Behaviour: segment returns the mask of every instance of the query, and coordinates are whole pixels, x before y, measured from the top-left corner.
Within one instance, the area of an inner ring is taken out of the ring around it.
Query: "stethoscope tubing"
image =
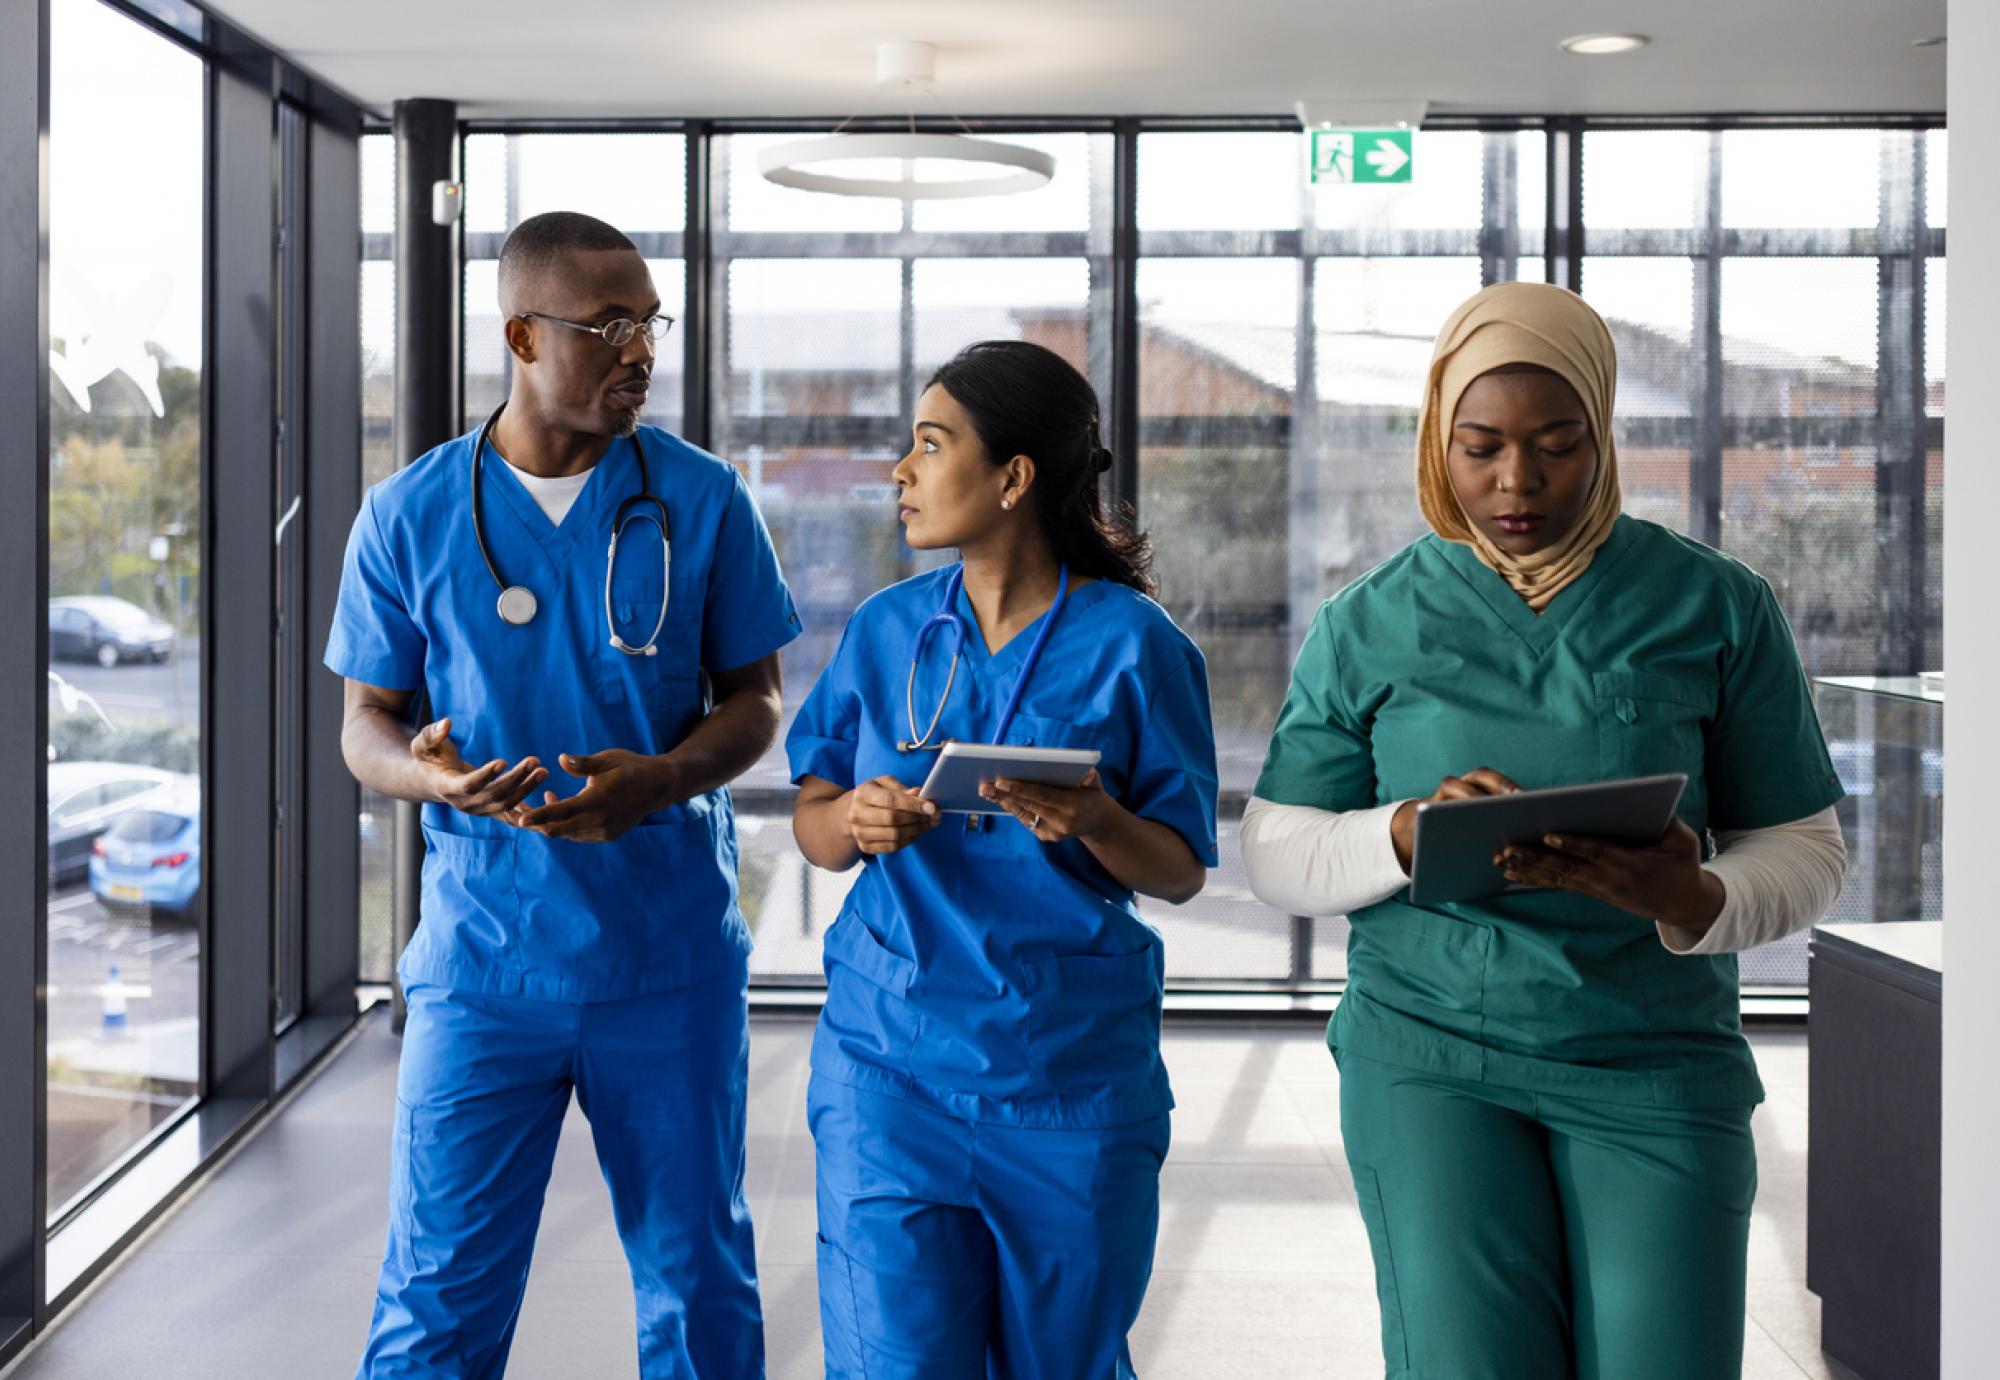
[[[635,432],[633,440],[640,470],[641,490],[622,501],[615,515],[608,548],[604,592],[604,612],[610,645],[628,656],[657,656],[657,640],[664,627],[670,599],[671,557],[671,522],[666,503],[650,490],[650,472],[643,441]],[[655,625],[644,645],[634,646],[626,643],[619,634],[613,614],[611,590],[619,539],[630,521],[650,521],[661,531],[663,550],[663,578],[661,602]],[[476,439],[472,463],[471,492],[472,515],[476,543],[483,561],[504,599],[512,588],[499,569],[488,542],[483,511],[483,457],[492,430],[506,408],[504,401],[483,424]],[[632,513],[634,507],[650,504],[658,514]]]
[[[896,744],[899,752],[940,751],[946,743],[931,741],[949,698],[967,634],[965,620],[956,612],[956,602],[963,583],[964,571],[962,563],[950,576],[940,608],[920,626],[914,638],[906,684],[906,709],[911,738]],[[914,705],[915,680],[928,638],[941,626],[952,632],[953,648],[945,685],[928,726],[918,735]],[[1059,583],[1054,601],[1042,620],[1012,686],[990,741],[997,745],[1003,742],[1034,670],[1066,602],[1069,593],[1070,573],[1066,564],[1059,567]]]

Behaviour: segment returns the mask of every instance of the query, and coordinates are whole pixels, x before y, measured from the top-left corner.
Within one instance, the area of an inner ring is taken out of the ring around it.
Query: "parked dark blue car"
[[[173,628],[127,600],[106,596],[74,596],[49,600],[49,653],[52,659],[93,661],[107,670],[127,661],[165,661],[172,653],[174,642]]]

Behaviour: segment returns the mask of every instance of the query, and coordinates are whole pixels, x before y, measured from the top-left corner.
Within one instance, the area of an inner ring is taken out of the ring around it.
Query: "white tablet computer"
[[[981,784],[1000,778],[1074,788],[1079,785],[1099,761],[1101,754],[1095,750],[962,743],[946,742],[919,793],[922,799],[935,801],[943,812],[990,814],[1007,813],[1000,805],[980,797]]]
[[[1687,782],[1684,773],[1454,801],[1422,802],[1417,808],[1409,897],[1413,905],[1432,905],[1476,899],[1524,888],[1510,882],[1492,859],[1506,845],[1536,843],[1549,834],[1573,834],[1632,844],[1654,843],[1666,832]]]

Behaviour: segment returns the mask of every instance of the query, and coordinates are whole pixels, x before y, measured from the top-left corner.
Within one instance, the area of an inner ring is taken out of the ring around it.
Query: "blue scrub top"
[[[990,817],[976,830],[951,816],[899,853],[869,857],[824,945],[828,993],[811,1054],[816,1074],[923,1103],[975,1121],[1053,1128],[1105,1127],[1155,1117],[1173,1106],[1158,1043],[1165,957],[1159,933],[1139,917],[1134,894],[1111,877],[1078,840],[1046,846],[1012,817]],[[1100,579],[1071,588],[1004,741],[1021,745],[1096,748],[1105,789],[1129,811],[1172,827],[1210,868],[1216,865],[1217,771],[1205,663],[1200,651],[1157,604],[1124,586]],[[895,585],[864,602],[790,729],[787,744],[794,781],[812,775],[844,788],[884,775],[918,787],[936,760],[935,752],[900,753],[895,743],[907,737],[906,681],[916,629],[937,611],[953,569],[947,567]],[[967,628],[963,656],[936,738],[988,742],[1040,621],[990,655],[962,589],[956,607]],[[943,629],[929,639],[914,696],[922,731],[947,678],[951,638]]]
[[[482,468],[487,539],[503,577],[535,593],[540,610],[527,626],[509,626],[497,614],[498,590],[477,549],[470,506],[474,432],[438,447],[368,492],[352,530],[325,664],[343,677],[386,689],[427,692],[429,718],[451,717],[453,741],[468,763],[538,756],[551,775],[545,787],[567,799],[584,784],[560,770],[558,756],[621,748],[655,756],[675,748],[706,713],[701,670],[737,670],[778,650],[801,631],[763,519],[734,467],[659,429],[641,428],[653,491],[667,503],[672,531],[670,589],[663,590],[660,532],[649,522],[631,520],[620,542],[610,597],[620,636],[642,645],[670,592],[658,655],[631,657],[610,646],[604,606],[607,550],[616,509],[641,486],[633,439],[612,443],[558,528],[490,448]],[[577,1002],[630,998],[703,981],[742,961],[751,939],[736,902],[736,846],[729,792],[721,789],[654,813],[611,844],[558,841],[491,819],[426,804],[421,925],[398,966],[404,980],[508,996]]]

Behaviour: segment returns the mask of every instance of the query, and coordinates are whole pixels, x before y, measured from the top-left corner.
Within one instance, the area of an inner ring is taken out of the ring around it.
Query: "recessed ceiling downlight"
[[[1611,34],[1599,33],[1578,35],[1563,39],[1559,46],[1570,54],[1594,56],[1623,54],[1635,51],[1647,45],[1649,40],[1646,36],[1635,34]]]

